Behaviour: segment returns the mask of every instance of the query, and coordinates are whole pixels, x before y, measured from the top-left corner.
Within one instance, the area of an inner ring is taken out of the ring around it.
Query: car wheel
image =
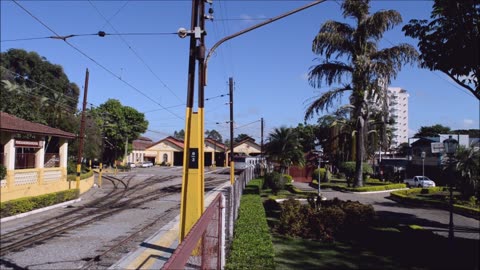
[[[423,186],[419,185],[418,184],[418,188],[421,188]]]
[[[410,184],[406,183],[408,184],[406,184],[407,188],[410,188]]]

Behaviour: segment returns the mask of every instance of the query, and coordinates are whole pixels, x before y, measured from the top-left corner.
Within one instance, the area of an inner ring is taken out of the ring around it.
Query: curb
[[[397,191],[402,190],[406,190],[410,188],[401,188],[399,189],[384,190],[378,191],[361,192],[356,192],[342,191],[346,193],[361,194],[370,194],[381,193]]]
[[[11,216],[0,219],[0,223],[1,223],[5,222],[24,217],[34,214],[46,211],[57,208],[62,207],[78,202],[82,200],[81,198],[77,198],[79,199],[72,200],[57,204],[38,209],[37,209],[27,212],[15,215],[16,216]]]

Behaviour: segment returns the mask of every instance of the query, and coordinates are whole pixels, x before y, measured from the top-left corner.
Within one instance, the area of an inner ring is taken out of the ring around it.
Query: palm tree
[[[457,160],[456,169],[460,174],[462,178],[462,193],[466,196],[476,195],[478,197],[480,196],[480,192],[479,188],[480,184],[480,151],[475,150],[473,146],[467,148],[460,146],[456,153],[456,158]]]
[[[368,118],[368,110],[367,97],[373,94],[381,95],[382,89],[381,85],[388,85],[391,78],[396,76],[403,64],[416,62],[418,54],[410,44],[402,44],[389,48],[377,50],[377,45],[384,32],[401,23],[401,15],[395,10],[384,10],[369,15],[369,0],[345,0],[342,4],[343,16],[352,18],[356,20],[356,27],[338,21],[327,21],[321,27],[313,42],[312,49],[314,53],[324,57],[321,63],[312,67],[309,73],[309,82],[312,86],[317,88],[321,87],[323,82],[330,86],[337,84],[342,85],[325,92],[308,106],[305,115],[305,121],[315,114],[332,106],[334,101],[341,98],[344,93],[350,92],[350,105],[353,105],[352,119],[355,125],[356,135],[356,168],[354,186],[363,186],[362,169],[362,162],[365,158],[365,123]]]
[[[303,165],[305,161],[304,160],[304,154],[302,150],[302,146],[293,128],[279,127],[281,128],[275,128],[273,132],[270,133],[265,146],[265,152],[270,159],[280,164],[281,172],[286,173],[291,165]]]

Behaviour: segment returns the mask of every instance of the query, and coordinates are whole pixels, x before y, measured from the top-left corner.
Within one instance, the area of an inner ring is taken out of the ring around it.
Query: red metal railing
[[[183,241],[179,245],[169,259],[161,269],[182,269],[189,268],[212,269],[222,269],[222,212],[224,207],[223,204],[223,195],[219,193],[192,228]]]

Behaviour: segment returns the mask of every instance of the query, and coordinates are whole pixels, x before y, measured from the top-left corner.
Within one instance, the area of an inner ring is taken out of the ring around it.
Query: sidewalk
[[[310,183],[298,182],[292,182],[292,185],[296,188],[302,191],[308,192],[317,191],[319,191],[315,188],[310,186]]]

